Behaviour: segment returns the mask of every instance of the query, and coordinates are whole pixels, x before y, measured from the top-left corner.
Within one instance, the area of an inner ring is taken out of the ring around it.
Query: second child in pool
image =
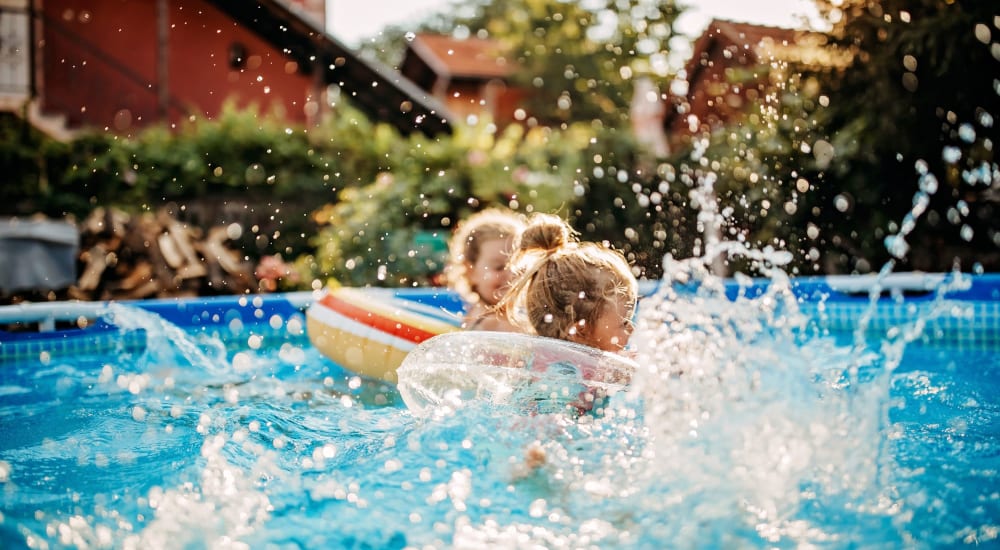
[[[449,286],[458,292],[468,307],[463,322],[463,328],[474,330],[513,331],[519,330],[494,309],[506,293],[511,277],[508,262],[518,238],[525,227],[524,217],[512,211],[494,208],[481,211],[460,222],[449,244],[450,261],[446,271]]]

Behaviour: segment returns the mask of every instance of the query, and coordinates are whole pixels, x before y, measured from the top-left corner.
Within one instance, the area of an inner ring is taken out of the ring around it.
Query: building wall
[[[194,0],[180,2],[172,1],[170,37],[169,76],[171,94],[192,107],[197,106],[204,115],[211,116],[218,112],[227,97],[233,97],[241,107],[253,102],[263,110],[280,109],[291,121],[306,122],[306,102],[311,99],[312,79],[298,71],[298,66],[280,51],[273,48],[205,2]],[[230,64],[230,49],[234,43],[243,44],[246,52],[245,66],[233,69]]]
[[[460,120],[465,121],[471,114],[479,117],[488,116],[501,128],[516,121],[515,112],[519,109],[523,109],[528,93],[524,90],[509,86],[501,81],[496,79],[489,81],[469,79],[449,83],[445,92],[436,97]]]
[[[755,57],[737,53],[730,58],[725,55],[726,48],[718,48],[713,50],[690,94],[691,112],[697,116],[702,124],[702,131],[721,125],[743,114],[749,100],[756,100],[761,80]]]
[[[82,124],[113,127],[116,114],[120,111],[127,111],[130,120],[150,120],[157,116],[155,28],[156,2],[130,2],[122,0],[96,0],[83,9],[73,0],[49,0],[42,3],[41,26],[39,92],[43,99],[43,109],[66,115],[71,126]]]
[[[701,136],[744,115],[750,105],[760,100],[769,85],[768,68],[761,65],[755,52],[743,46],[718,39],[711,47],[702,52],[697,73],[689,77],[689,89],[683,104],[683,113],[679,110],[671,117],[667,131],[671,149],[675,150],[689,145],[693,136]]]
[[[315,106],[305,107],[313,88],[311,77],[301,74],[290,60],[203,0],[169,0],[168,5],[166,65],[166,113],[160,100],[162,66],[159,45],[158,0],[90,0],[84,9],[76,0],[43,0],[41,9],[38,78],[43,110],[65,114],[70,124],[94,126],[124,133],[161,119],[163,115],[174,124],[192,115],[214,117],[229,96],[242,106],[254,103],[266,110],[279,109],[292,121],[304,121]],[[235,68],[230,65],[230,49],[235,42],[243,45],[245,53],[242,66]]]

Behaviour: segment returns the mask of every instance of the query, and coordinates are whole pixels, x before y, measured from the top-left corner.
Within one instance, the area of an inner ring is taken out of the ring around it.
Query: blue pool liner
[[[884,280],[873,310],[871,290],[876,281],[874,276],[803,277],[791,279],[790,288],[803,312],[818,319],[823,328],[832,332],[854,331],[862,317],[866,317],[868,332],[877,332],[909,323],[942,299],[952,306],[948,315],[933,315],[928,317],[923,340],[970,349],[1000,350],[1000,274],[965,276],[960,289],[948,291],[938,299],[938,289],[950,274],[893,274]],[[141,350],[146,343],[143,330],[124,331],[102,319],[98,314],[109,303],[53,302],[0,307],[0,363],[22,359],[36,358],[45,352],[51,356],[89,351],[100,352],[110,349]],[[188,331],[217,336],[224,341],[237,337],[244,340],[247,332],[280,339],[296,338],[285,332],[288,320],[300,318],[319,294],[307,291],[274,294],[124,301],[118,303],[140,308]],[[460,315],[463,305],[457,294],[444,288],[372,289],[373,297],[388,295],[441,309],[448,314]],[[773,282],[767,279],[727,279],[724,284],[724,293],[731,300],[756,298],[765,293]],[[660,281],[644,281],[640,283],[640,293],[646,297],[662,290]],[[674,288],[679,294],[699,292],[698,283],[675,284]],[[74,323],[80,317],[88,319],[86,328],[75,328]],[[297,341],[307,342],[303,331]]]

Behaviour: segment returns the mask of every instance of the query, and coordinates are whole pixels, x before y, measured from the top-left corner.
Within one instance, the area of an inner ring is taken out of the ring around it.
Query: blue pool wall
[[[306,344],[304,312],[319,294],[312,291],[273,294],[131,301],[120,302],[155,314],[164,320],[191,332],[202,333],[236,344],[245,344],[247,335],[254,334],[277,341],[296,340]],[[43,353],[51,356],[116,349],[142,349],[146,341],[143,330],[123,331],[99,319],[85,328],[65,327],[78,317],[92,317],[105,303],[61,302],[0,307],[0,328],[22,324],[22,330],[0,330],[0,363],[37,358]],[[931,316],[924,331],[926,340],[942,345],[953,345],[966,349],[1000,350],[1000,274],[965,276],[963,288],[945,293],[944,298],[950,304],[950,314]],[[869,291],[875,281],[874,277],[846,277],[805,277],[791,279],[791,289],[804,313],[818,318],[822,327],[832,332],[853,331],[864,314],[870,311],[872,298]],[[906,274],[891,279],[879,299],[866,327],[872,332],[912,323],[917,316],[934,305],[939,284],[949,276],[938,274]],[[372,297],[389,296],[417,302],[457,314],[462,311],[462,303],[456,293],[443,288],[371,289]],[[753,299],[765,293],[773,282],[765,279],[748,279],[741,282],[728,278],[723,290],[730,301],[742,297]],[[644,281],[640,283],[641,295],[650,295],[660,290],[660,281]],[[52,325],[53,318],[64,322],[47,330],[23,330],[24,324]],[[673,286],[680,293],[697,291],[697,284],[678,285]],[[299,319],[300,333],[288,333],[289,321]]]

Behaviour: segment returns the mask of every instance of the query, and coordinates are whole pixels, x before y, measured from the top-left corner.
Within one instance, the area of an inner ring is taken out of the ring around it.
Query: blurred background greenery
[[[644,277],[659,277],[665,253],[677,258],[703,253],[706,245],[705,191],[710,186],[718,203],[722,237],[762,249],[771,247],[792,252],[792,274],[866,273],[893,259],[885,238],[908,232],[909,253],[894,259],[900,270],[1000,271],[1000,178],[995,151],[1000,100],[1000,14],[991,2],[952,0],[816,0],[831,25],[823,49],[843,54],[842,64],[773,64],[770,88],[743,117],[666,155],[658,155],[634,140],[628,115],[635,79],[650,72],[650,55],[666,50],[682,7],[670,2],[609,2],[602,8],[617,10],[617,26],[598,35],[586,31],[599,24],[597,13],[581,4],[548,0],[512,0],[508,2],[471,2],[472,10],[430,16],[420,30],[446,33],[457,27],[501,41],[518,56],[524,85],[533,87],[532,109],[546,125],[496,127],[487,120],[456,126],[453,136],[403,136],[388,125],[373,123],[347,102],[339,102],[320,127],[291,127],[276,114],[228,108],[215,120],[198,119],[174,130],[156,126],[127,137],[94,132],[65,143],[48,140],[13,116],[0,117],[0,173],[6,174],[0,214],[83,218],[97,206],[115,206],[134,212],[166,208],[186,222],[207,227],[223,218],[243,224],[239,247],[251,259],[279,253],[303,275],[286,290],[332,279],[349,285],[412,286],[438,283],[445,252],[442,245],[456,221],[481,208],[502,205],[524,212],[555,212],[568,218],[584,239],[604,241],[623,251]],[[366,53],[396,65],[410,29],[390,29],[365,44]],[[734,257],[724,269],[754,274],[757,265]]]

